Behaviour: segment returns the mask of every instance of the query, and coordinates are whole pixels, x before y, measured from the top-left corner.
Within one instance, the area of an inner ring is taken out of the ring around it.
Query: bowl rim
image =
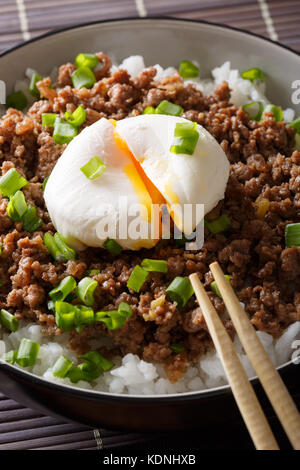
[[[144,404],[153,404],[156,402],[174,404],[180,402],[182,403],[204,398],[214,397],[225,394],[233,395],[229,384],[213,388],[195,391],[166,394],[147,395],[121,394],[107,392],[103,391],[78,388],[71,385],[57,383],[50,381],[18,367],[7,363],[0,359],[0,369],[4,370],[10,375],[14,375],[37,386],[45,387],[53,391],[67,393],[72,396],[80,397],[96,401],[100,399],[105,402],[110,402]],[[28,40],[19,43],[0,52],[0,58],[8,55],[16,50],[51,36],[77,29],[109,23],[113,23],[120,22],[125,23],[129,21],[140,22],[149,22],[155,20],[162,21],[169,21],[173,23],[188,23],[204,25],[236,32],[248,36],[260,39],[264,42],[268,42],[281,49],[287,50],[295,56],[300,57],[300,53],[294,50],[288,46],[256,33],[239,28],[220,23],[199,19],[175,18],[165,15],[159,15],[155,16],[143,17],[131,16],[122,18],[106,19],[80,23],[71,25],[66,27],[56,28]],[[291,360],[275,368],[279,371],[289,368],[293,365],[293,361]],[[250,381],[254,386],[259,382],[258,376],[250,377]]]

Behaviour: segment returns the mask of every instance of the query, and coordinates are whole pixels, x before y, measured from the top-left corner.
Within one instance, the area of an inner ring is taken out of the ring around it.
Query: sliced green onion
[[[199,138],[199,133],[197,130],[197,124],[194,122],[190,122],[188,123],[177,123],[175,127],[174,134],[174,138],[171,145],[170,150],[172,153],[179,154],[184,154],[193,155],[195,148]]]
[[[12,332],[14,332],[18,330],[19,325],[19,321],[16,317],[6,310],[5,309],[1,309],[0,314],[0,322],[2,326],[3,326]]]
[[[22,218],[26,212],[27,210],[27,204],[25,200],[25,197],[22,191],[18,190],[11,198],[7,206],[6,211],[11,220],[15,222],[22,220]]]
[[[22,91],[18,91],[11,94],[6,97],[6,108],[10,108],[11,107],[21,111],[28,105],[28,101],[25,95]]]
[[[94,322],[94,312],[92,308],[86,306],[80,305],[76,305],[76,311],[75,322],[76,326],[89,325],[93,324]]]
[[[113,311],[104,311],[96,312],[95,315],[95,322],[103,322],[106,326],[108,330],[112,330],[119,329],[123,327],[126,321],[126,317],[121,314],[116,310],[111,310]]]
[[[205,220],[205,225],[212,234],[216,234],[224,232],[230,229],[231,227],[231,222],[229,218],[226,214],[222,214],[220,217],[214,220],[209,222]]]
[[[184,78],[191,78],[198,77],[199,73],[199,69],[193,62],[186,60],[182,60],[179,67],[179,74]]]
[[[181,277],[176,277],[168,287],[166,290],[166,292],[169,297],[173,302],[177,302],[178,308],[180,309],[184,307],[190,298],[194,293],[193,287],[188,279]]]
[[[107,167],[106,166],[103,162],[98,156],[94,156],[83,166],[80,169],[82,172],[88,179],[93,180],[97,178],[102,175],[105,171]]]
[[[111,255],[115,256],[119,255],[122,251],[122,247],[114,240],[109,238],[104,242],[103,246]]]
[[[38,98],[40,98],[40,93],[36,85],[37,83],[43,79],[44,78],[35,73],[33,73],[31,77],[29,88],[30,93],[35,97]]]
[[[274,119],[278,122],[282,121],[283,119],[283,113],[281,108],[277,106],[270,104],[268,104],[264,109],[263,114],[272,112],[273,114]]]
[[[42,188],[43,192],[45,190],[49,177],[50,176],[46,177],[44,181],[43,180]]]
[[[220,291],[217,285],[216,281],[212,281],[214,282],[211,282],[210,287],[213,292],[222,299],[222,296]],[[230,277],[229,275],[225,275],[225,277],[229,284],[231,285],[230,281]]]
[[[86,120],[86,112],[84,108],[81,105],[77,107],[77,108],[73,113],[65,112],[65,117],[66,121],[76,127],[80,127]]]
[[[300,223],[293,223],[295,224],[290,224],[286,225],[285,232],[285,241],[286,247],[299,246],[300,246]]]
[[[87,270],[86,273],[87,276],[97,275],[100,274],[100,270],[98,269],[90,269],[92,270]]]
[[[297,134],[300,134],[300,117],[299,117],[290,123],[289,124],[290,127],[294,128]]]
[[[94,292],[97,286],[98,286],[98,282],[95,280],[89,277],[85,277],[79,282],[76,290],[76,294],[81,301],[87,306],[92,306],[94,303]]]
[[[127,318],[130,318],[132,316],[133,312],[132,307],[128,304],[124,302],[121,302],[119,305],[118,309],[118,313],[123,316]]]
[[[20,343],[17,355],[16,361],[20,366],[25,367],[33,366],[35,364],[38,354],[40,348],[39,344],[35,342],[25,338],[23,338]]]
[[[185,347],[183,345],[177,344],[172,344],[171,346],[170,344],[170,348],[175,354],[179,354],[185,350]]]
[[[52,372],[55,377],[64,378],[72,367],[74,363],[63,355],[61,355],[57,360],[54,365],[52,371]]]
[[[19,174],[15,169],[16,168],[12,168],[0,178],[0,192],[3,196],[8,197],[10,197],[14,195],[20,189],[28,184],[28,181]]]
[[[147,271],[152,271],[156,272],[167,273],[168,269],[167,262],[164,260],[158,260],[148,259],[144,259],[141,263],[141,267]]]
[[[56,325],[63,331],[67,331],[71,330],[74,326],[75,325],[76,307],[73,305],[66,302],[60,301],[56,301],[55,304],[55,317]]]
[[[263,108],[263,103],[259,101],[253,101],[255,102],[248,103],[242,106],[243,112],[244,110],[251,120],[253,120],[260,121],[261,119],[264,107]]]
[[[75,60],[75,65],[77,68],[82,67],[87,67],[91,69],[93,69],[99,62],[99,60],[97,56],[93,54],[87,53],[82,53],[78,54]]]
[[[127,287],[131,289],[135,292],[138,293],[146,280],[149,274],[150,273],[138,265],[137,264],[133,270],[129,278],[127,283]]]
[[[49,295],[51,299],[55,302],[56,301],[63,301],[76,287],[76,280],[71,276],[67,276],[53,289],[49,292]]]
[[[78,364],[80,365],[74,367],[68,371],[67,376],[71,381],[71,382],[76,383],[81,380],[84,381],[90,382],[98,378],[101,374],[100,370],[93,364],[90,362],[85,362],[81,364]]]
[[[54,125],[53,138],[54,142],[57,144],[64,145],[62,144],[67,144],[77,135],[78,131],[76,127],[58,117],[56,117]]]
[[[80,358],[92,363],[93,365],[102,371],[106,372],[112,369],[114,365],[114,363],[108,360],[101,355],[98,351],[94,350],[95,351],[90,351],[82,356]]]
[[[43,241],[45,245],[50,253],[54,260],[59,261],[67,261],[64,256],[59,249],[57,245],[53,236],[48,232],[46,232],[44,236]]]
[[[16,362],[17,356],[17,350],[11,350],[3,355],[2,358],[4,361],[10,364],[14,364]]]
[[[264,74],[262,70],[256,67],[254,68],[252,68],[243,72],[242,71],[241,77],[244,79],[246,79],[252,82],[257,79],[262,80],[264,80]]]
[[[125,302],[121,302],[118,308],[118,310],[98,312],[95,313],[95,322],[103,322],[109,330],[113,330],[118,329],[123,327],[127,319],[131,317],[133,313],[131,306]]]
[[[180,116],[183,112],[183,108],[166,100],[163,100],[157,107],[155,111],[156,114],[163,114],[167,115]]]
[[[96,82],[96,78],[94,74],[90,68],[82,66],[83,67],[80,67],[72,73],[71,77],[74,89],[75,88],[80,88],[84,87],[87,88],[91,88]]]
[[[63,255],[64,259],[69,260],[75,259],[76,257],[76,253],[73,249],[68,246],[64,238],[57,232],[56,232],[54,236],[54,239],[57,246],[62,255]]]
[[[155,114],[156,111],[154,107],[152,106],[147,106],[143,111],[142,115],[143,114]]]
[[[54,113],[43,113],[42,116],[42,127],[54,127],[55,121],[58,116]]]
[[[43,221],[37,216],[36,209],[34,206],[29,205],[26,212],[22,218],[23,224],[23,229],[28,232],[32,233],[36,230],[42,225]]]

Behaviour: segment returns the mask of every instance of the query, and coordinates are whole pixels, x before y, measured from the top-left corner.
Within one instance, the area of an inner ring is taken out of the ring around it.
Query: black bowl
[[[284,106],[290,106],[290,83],[298,78],[300,60],[298,54],[269,40],[232,28],[208,23],[184,20],[150,18],[97,22],[47,34],[4,52],[0,56],[1,77],[8,85],[8,92],[16,79],[21,79],[25,69],[29,66],[37,69],[42,73],[49,73],[53,65],[64,63],[82,51],[103,50],[108,53],[113,53],[118,61],[132,54],[140,54],[145,56],[147,63],[159,63],[165,66],[176,63],[182,58],[200,58],[203,62],[204,74],[226,60],[231,60],[236,67],[245,69],[255,65],[261,67],[269,72],[268,82],[270,98]],[[197,392],[164,396],[151,396],[147,397],[110,394],[79,389],[52,383],[5,363],[0,363],[0,388],[3,393],[23,404],[44,413],[95,426],[140,431],[153,431],[197,428],[202,425],[224,422],[239,415],[229,386]],[[296,395],[300,391],[300,379],[298,370],[291,362],[279,368],[279,372],[292,393]],[[266,398],[257,379],[253,379],[253,385],[260,398],[266,403]]]

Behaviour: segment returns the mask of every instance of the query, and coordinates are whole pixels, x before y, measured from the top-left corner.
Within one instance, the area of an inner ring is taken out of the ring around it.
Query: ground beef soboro
[[[7,199],[0,197],[0,239],[2,247],[0,274],[2,283],[0,289],[0,308],[7,308],[19,317],[41,324],[45,334],[60,334],[52,312],[47,309],[47,293],[68,274],[79,280],[84,277],[87,269],[96,269],[101,272],[92,276],[99,282],[95,292],[95,309],[115,309],[123,300],[132,306],[133,314],[122,329],[110,331],[102,324],[89,325],[80,333],[72,331],[68,345],[79,352],[88,351],[90,339],[107,335],[114,343],[113,353],[134,353],[148,361],[164,362],[171,381],[181,377],[188,364],[212,346],[203,315],[193,297],[182,311],[164,295],[166,288],[175,276],[186,276],[197,271],[228,331],[233,335],[233,326],[226,316],[222,300],[210,291],[211,276],[208,265],[217,259],[228,275],[255,328],[278,337],[288,325],[300,319],[300,247],[285,248],[284,236],[286,223],[300,222],[300,153],[293,150],[295,142],[293,129],[282,122],[276,122],[270,112],[262,122],[250,120],[243,110],[231,104],[229,87],[225,82],[217,87],[211,96],[205,96],[191,84],[185,85],[179,74],[155,81],[156,69],[149,67],[133,80],[124,69],[110,74],[111,60],[102,52],[97,54],[102,66],[97,69],[97,81],[91,89],[72,89],[71,73],[76,69],[73,63],[60,66],[57,80],[53,86],[47,77],[37,84],[43,99],[35,102],[26,115],[10,108],[0,120],[0,153],[2,174],[14,167],[31,182],[24,190],[27,202],[35,206],[43,224],[37,232],[31,234],[23,231],[22,223],[13,223],[6,214]],[[140,115],[146,106],[156,106],[163,100],[168,100],[184,108],[183,116],[204,126],[219,142],[230,161],[231,169],[225,199],[207,216],[211,221],[224,212],[230,218],[232,226],[227,234],[211,235],[206,229],[204,246],[197,252],[186,252],[171,241],[162,241],[154,249],[137,252],[124,252],[116,259],[100,249],[89,249],[79,254],[76,260],[65,263],[53,261],[42,241],[45,230],[55,232],[43,201],[42,183],[52,170],[65,148],[53,141],[51,128],[41,128],[42,113],[57,113],[63,118],[65,111],[72,112],[81,104],[86,110],[87,119],[82,128],[103,117],[117,119]],[[132,269],[145,257],[168,260],[168,274],[151,273],[138,295],[128,291],[126,285]],[[174,356],[172,344],[184,345],[184,352]],[[164,299],[149,315],[152,301],[160,298]],[[259,201],[263,199],[267,204],[265,212],[258,211]]]

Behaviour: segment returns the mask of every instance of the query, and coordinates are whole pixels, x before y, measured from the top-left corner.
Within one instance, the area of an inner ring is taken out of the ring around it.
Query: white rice
[[[197,363],[190,367],[181,379],[174,384],[170,384],[162,364],[154,364],[145,362],[135,355],[128,354],[122,358],[118,357],[114,358],[115,366],[111,371],[106,372],[91,384],[83,381],[73,385],[68,378],[60,379],[53,376],[52,369],[59,356],[63,354],[71,360],[76,363],[77,355],[67,347],[68,333],[53,337],[51,341],[48,337],[41,334],[41,326],[22,322],[17,332],[8,334],[0,325],[0,357],[7,352],[18,348],[22,338],[27,338],[37,342],[41,345],[36,363],[33,367],[26,368],[26,370],[53,382],[70,385],[75,387],[107,392],[114,394],[136,394],[140,395],[169,394],[197,391],[223,386],[227,384],[226,375],[217,353],[213,350],[200,358]],[[261,101],[265,104],[269,103],[265,93],[265,83],[261,82],[252,83],[241,78],[239,71],[231,68],[230,62],[226,62],[212,70],[212,78],[197,78],[185,80],[186,84],[191,82],[205,94],[210,94],[216,86],[226,80],[232,90],[231,101],[237,106],[241,106],[252,101]],[[256,332],[263,344],[273,363],[277,367],[289,361],[294,351],[295,340],[300,340],[300,321],[290,326],[277,341],[272,336],[263,332]],[[146,67],[142,56],[132,56],[127,58],[119,66],[112,65],[113,72],[120,68],[125,68],[134,79]],[[254,377],[255,373],[236,335],[234,342],[242,363],[249,377]],[[28,93],[28,88],[33,69],[26,69],[26,79],[16,82],[14,90],[22,90],[30,100],[29,104],[34,100]],[[155,67],[157,71],[156,80],[172,75],[177,71],[174,67],[163,68],[157,63]],[[292,121],[295,116],[295,111],[289,108],[283,111],[284,119],[288,122]],[[50,73],[53,82],[57,74],[57,67]],[[99,342],[90,343],[91,347],[95,348],[99,346]],[[108,340],[103,338],[104,344]]]
[[[145,362],[136,355],[128,354],[122,358],[118,357],[114,358],[115,366],[111,371],[106,372],[91,384],[81,381],[73,385],[68,378],[60,379],[53,376],[52,369],[59,356],[63,354],[76,364],[77,354],[67,348],[68,333],[52,338],[56,341],[49,341],[49,337],[42,335],[40,326],[34,324],[26,325],[22,321],[18,332],[8,334],[0,329],[0,356],[18,347],[22,338],[27,338],[37,342],[41,345],[37,360],[34,366],[24,369],[53,382],[70,385],[76,387],[118,394],[122,393],[139,395],[170,394],[203,390],[222,386],[227,384],[226,375],[217,353],[213,349],[198,360],[194,365],[189,367],[184,376],[176,384],[171,384],[167,378],[164,368],[161,364],[154,364]],[[273,363],[277,367],[289,361],[294,351],[296,340],[300,340],[300,321],[291,325],[278,340],[274,340],[272,336],[266,333],[257,331],[257,334],[269,355]],[[252,378],[256,375],[245,353],[237,336],[235,336],[234,343],[237,351],[248,376]]]

